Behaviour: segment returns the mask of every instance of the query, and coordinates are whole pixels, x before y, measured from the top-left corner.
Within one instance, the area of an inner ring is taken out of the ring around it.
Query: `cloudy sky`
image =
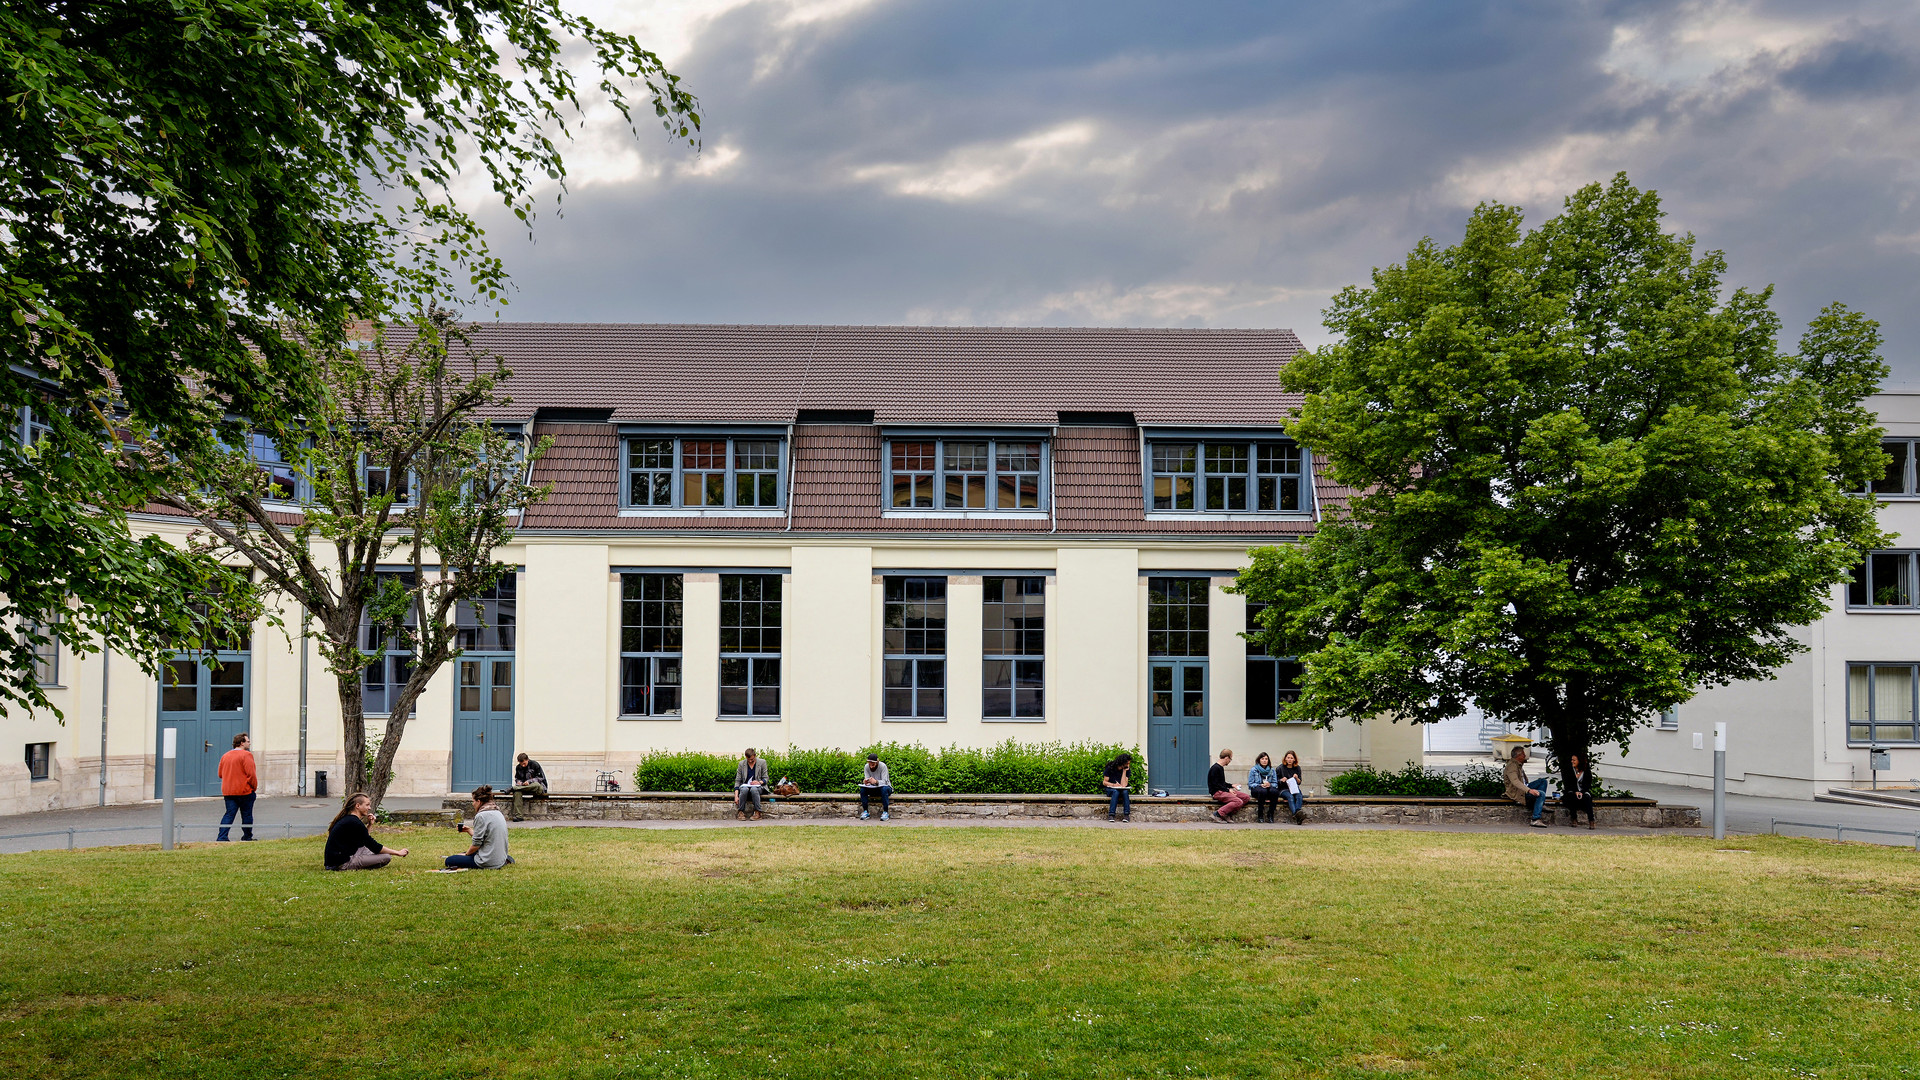
[[[1214,326],[1285,326],[1321,342],[1320,312],[1334,290],[1403,255],[1424,234],[1451,243],[1475,202],[1497,198],[1544,219],[1573,188],[1620,171],[1661,192],[1673,226],[1728,254],[1732,284],[1774,284],[1790,340],[1823,302],[1842,299],[1883,321],[1896,382],[1920,386],[1920,8],[1909,0],[1342,2],[886,0],[571,0],[569,6],[650,42],[703,100],[705,148],[697,156],[643,127],[639,140],[599,113],[580,131],[563,215],[542,214],[531,243],[509,218],[493,227],[519,288],[504,317],[543,320]]]

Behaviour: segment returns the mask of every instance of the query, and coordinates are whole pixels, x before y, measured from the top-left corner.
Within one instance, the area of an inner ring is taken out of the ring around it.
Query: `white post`
[[[161,850],[170,850],[174,849],[175,809],[174,804],[177,727],[163,728],[163,745],[161,766],[162,814]]]
[[[1715,840],[1725,839],[1726,823],[1725,813],[1726,779],[1726,736],[1727,726],[1725,722],[1716,722],[1714,726],[1714,782],[1712,812],[1712,833]]]

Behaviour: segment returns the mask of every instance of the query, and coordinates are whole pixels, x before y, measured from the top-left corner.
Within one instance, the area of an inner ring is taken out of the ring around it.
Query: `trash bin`
[[[318,798],[324,798],[328,796],[327,773],[323,770],[315,772],[314,796]]]

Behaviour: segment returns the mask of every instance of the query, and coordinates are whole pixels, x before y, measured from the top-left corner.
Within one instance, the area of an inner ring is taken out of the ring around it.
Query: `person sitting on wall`
[[[1304,824],[1304,780],[1298,757],[1294,751],[1289,750],[1284,754],[1278,770],[1278,779],[1296,824]]]
[[[514,783],[510,790],[512,801],[512,821],[524,821],[524,800],[545,797],[548,789],[548,782],[541,764],[531,759],[527,753],[522,752],[518,755],[514,773]]]
[[[462,822],[458,827],[461,832],[470,833],[473,842],[465,853],[446,856],[445,867],[452,869],[498,869],[515,862],[508,852],[507,824],[494,801],[494,791],[490,785],[481,785],[472,792],[474,815],[471,826]]]
[[[888,767],[878,759],[877,753],[870,751],[859,787],[860,819],[864,820],[869,817],[869,797],[877,794],[882,802],[881,820],[888,820],[890,816],[890,799],[892,792]]]
[[[1228,823],[1234,813],[1249,803],[1250,796],[1225,779],[1225,767],[1232,762],[1233,752],[1229,749],[1221,749],[1217,761],[1210,768],[1208,774],[1208,789],[1212,797],[1222,805],[1213,812],[1212,819],[1220,823]]]
[[[1282,788],[1269,754],[1263,751],[1257,755],[1254,765],[1250,767],[1247,780],[1247,788],[1256,806],[1256,821],[1262,823],[1272,823],[1277,813],[1277,806],[1281,796]]]
[[[362,791],[347,797],[341,810],[330,823],[323,853],[323,864],[328,871],[369,870],[385,867],[395,857],[407,857],[408,848],[386,848],[369,835],[368,826],[375,820],[370,796]]]
[[[1529,824],[1533,827],[1546,828],[1546,824],[1542,819],[1546,798],[1547,778],[1543,777],[1530,783],[1526,778],[1524,766],[1529,756],[1525,747],[1516,746],[1504,769],[1505,792],[1510,799],[1528,808],[1530,813]]]
[[[1596,828],[1593,792],[1597,781],[1583,754],[1574,753],[1569,758],[1570,770],[1564,779],[1565,790],[1561,801],[1570,811],[1569,827],[1577,827],[1580,812],[1584,809],[1587,815],[1590,830]]]
[[[748,820],[747,806],[750,801],[752,807],[751,816],[753,820],[761,819],[761,805],[766,790],[768,773],[765,761],[759,758],[755,749],[748,747],[736,770],[735,787],[737,819]]]
[[[1131,753],[1123,751],[1105,766],[1103,777],[1103,786],[1109,798],[1108,822],[1116,821],[1116,809],[1119,813],[1119,821],[1130,822],[1130,773],[1132,761]]]

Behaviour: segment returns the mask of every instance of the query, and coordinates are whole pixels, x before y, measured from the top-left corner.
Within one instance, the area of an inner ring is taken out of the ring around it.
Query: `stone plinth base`
[[[1505,800],[1464,798],[1322,797],[1306,801],[1308,822],[1366,824],[1526,824],[1525,810]],[[531,820],[732,820],[736,811],[731,796],[722,793],[638,792],[611,794],[555,794],[528,803],[526,814]],[[895,795],[891,803],[894,817],[1104,820],[1108,801],[1102,796],[1064,795]],[[1697,828],[1702,823],[1697,807],[1664,806],[1645,799],[1597,799],[1597,820],[1610,827]],[[768,800],[763,808],[764,817],[790,819],[848,818],[859,813],[856,794],[805,794],[792,798]],[[1162,798],[1135,797],[1132,804],[1133,820],[1149,822],[1203,822],[1217,804],[1202,795]],[[443,804],[449,809],[469,809],[471,802],[467,796],[449,796]],[[1553,806],[1549,811],[1555,825],[1566,826],[1568,812]],[[1253,821],[1255,808],[1248,806],[1234,820]]]

